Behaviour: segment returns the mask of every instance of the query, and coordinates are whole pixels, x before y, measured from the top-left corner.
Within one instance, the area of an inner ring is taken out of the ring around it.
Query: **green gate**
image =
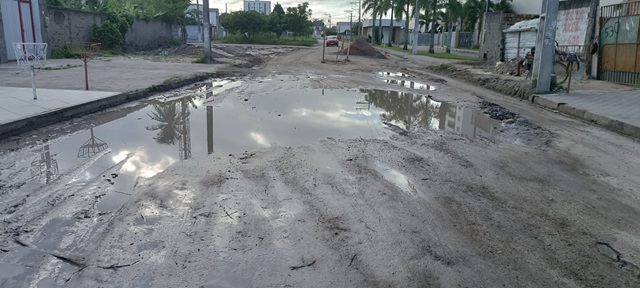
[[[640,1],[636,1],[601,7],[600,30],[600,36],[599,43],[600,47],[599,60],[598,79],[617,83],[634,85],[640,82]]]

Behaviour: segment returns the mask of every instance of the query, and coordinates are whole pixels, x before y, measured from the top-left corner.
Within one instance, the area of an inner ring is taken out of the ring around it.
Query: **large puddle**
[[[20,158],[0,156],[0,174],[6,179],[0,179],[5,186],[20,183],[20,189],[35,189],[52,182],[64,175],[67,182],[79,189],[99,178],[107,188],[107,194],[101,196],[96,208],[101,211],[114,211],[127,201],[139,177],[151,177],[177,162],[216,153],[240,155],[244,152],[275,145],[292,146],[313,143],[325,137],[342,138],[385,138],[393,133],[388,127],[392,125],[408,130],[423,129],[446,130],[472,137],[491,137],[499,133],[500,123],[472,109],[434,101],[425,96],[393,91],[373,90],[332,90],[314,89],[279,91],[269,94],[257,94],[247,98],[242,95],[234,95],[233,91],[220,103],[210,101],[214,94],[230,87],[239,86],[238,82],[223,81],[210,83],[179,98],[158,97],[138,105],[128,106],[83,118],[92,127],[68,128],[67,133],[50,139],[47,143],[18,152]],[[109,174],[115,167],[119,174]]]

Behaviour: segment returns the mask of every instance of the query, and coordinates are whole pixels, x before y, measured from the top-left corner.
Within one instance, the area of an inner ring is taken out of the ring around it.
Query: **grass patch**
[[[418,50],[417,54],[422,56],[426,56],[434,58],[445,59],[460,60],[473,61],[477,61],[478,59],[477,57],[473,57],[454,54],[443,52],[430,53],[427,51],[422,50]],[[391,46],[391,47],[387,46],[386,49],[388,49],[401,52],[410,53],[413,51],[411,49],[407,50],[403,50],[402,47]],[[383,47],[380,45],[375,45],[381,47]]]
[[[200,54],[200,56],[191,62],[194,63],[201,64],[205,64],[206,62],[206,56],[204,54]]]
[[[174,76],[174,77],[164,80],[162,84],[165,85],[170,85],[177,82],[181,80],[181,78]]]
[[[433,71],[440,72],[448,72],[453,70],[454,66],[450,64],[446,63],[441,64],[428,67]]]
[[[42,70],[51,71],[60,70],[70,69],[73,68],[79,67],[82,65],[75,65],[67,64],[66,66],[52,67],[42,67],[37,69]]]
[[[229,35],[222,39],[221,43],[234,44],[248,44],[271,45],[278,45],[301,46],[311,46],[315,45],[319,42],[316,38],[306,37],[292,37],[294,38],[284,37],[278,38],[274,36],[270,35],[256,35],[249,38],[245,37],[242,35],[232,34],[234,35]]]

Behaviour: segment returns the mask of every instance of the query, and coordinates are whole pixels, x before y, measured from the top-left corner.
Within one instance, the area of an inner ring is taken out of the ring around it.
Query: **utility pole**
[[[359,0],[358,3],[358,16],[359,30],[358,34],[361,39],[362,36],[361,32],[363,31],[363,24],[361,20],[361,0]]]
[[[353,30],[352,25],[353,11],[351,10],[344,10],[345,13],[349,13],[350,15],[350,22],[349,35],[349,39],[351,39],[352,31]]]
[[[543,0],[543,4],[540,19],[540,23],[537,35],[536,52],[535,50],[533,73],[536,78],[536,93],[545,93],[551,91],[554,75],[554,67],[555,43],[555,39],[557,23],[557,17],[559,5],[559,0]]]
[[[451,18],[452,17],[450,4],[449,2],[447,8],[449,17],[448,22],[449,22],[448,33],[448,40],[446,46],[446,53],[451,53],[451,46],[452,36],[453,22]],[[450,1],[452,0],[448,0]]]
[[[415,55],[417,54],[418,37],[419,23],[420,12],[419,11],[419,0],[416,0],[415,9],[414,37],[414,41],[412,47],[412,54]],[[409,22],[409,19],[405,20]]]
[[[211,63],[211,44],[210,23],[209,4],[209,0],[204,0],[203,3],[204,34],[204,46],[205,62],[207,63]]]

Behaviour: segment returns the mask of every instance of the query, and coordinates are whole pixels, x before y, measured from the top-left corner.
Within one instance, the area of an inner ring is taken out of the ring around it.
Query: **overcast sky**
[[[357,2],[357,0],[282,0],[278,1],[271,1],[271,10],[278,3],[280,3],[286,11],[286,7],[296,6],[301,3],[307,1],[312,11],[312,18],[319,18],[324,19],[327,24],[329,17],[325,14],[330,14],[332,25],[339,21],[349,21],[349,13],[344,12],[344,10],[354,9],[354,22],[357,22],[357,4],[351,5],[350,2]],[[227,5],[228,11],[238,11],[243,9],[243,0],[230,0],[226,1],[218,0],[209,0],[210,6],[212,8],[218,8],[223,14],[225,10],[225,2]],[[192,0],[194,4],[197,0]]]

